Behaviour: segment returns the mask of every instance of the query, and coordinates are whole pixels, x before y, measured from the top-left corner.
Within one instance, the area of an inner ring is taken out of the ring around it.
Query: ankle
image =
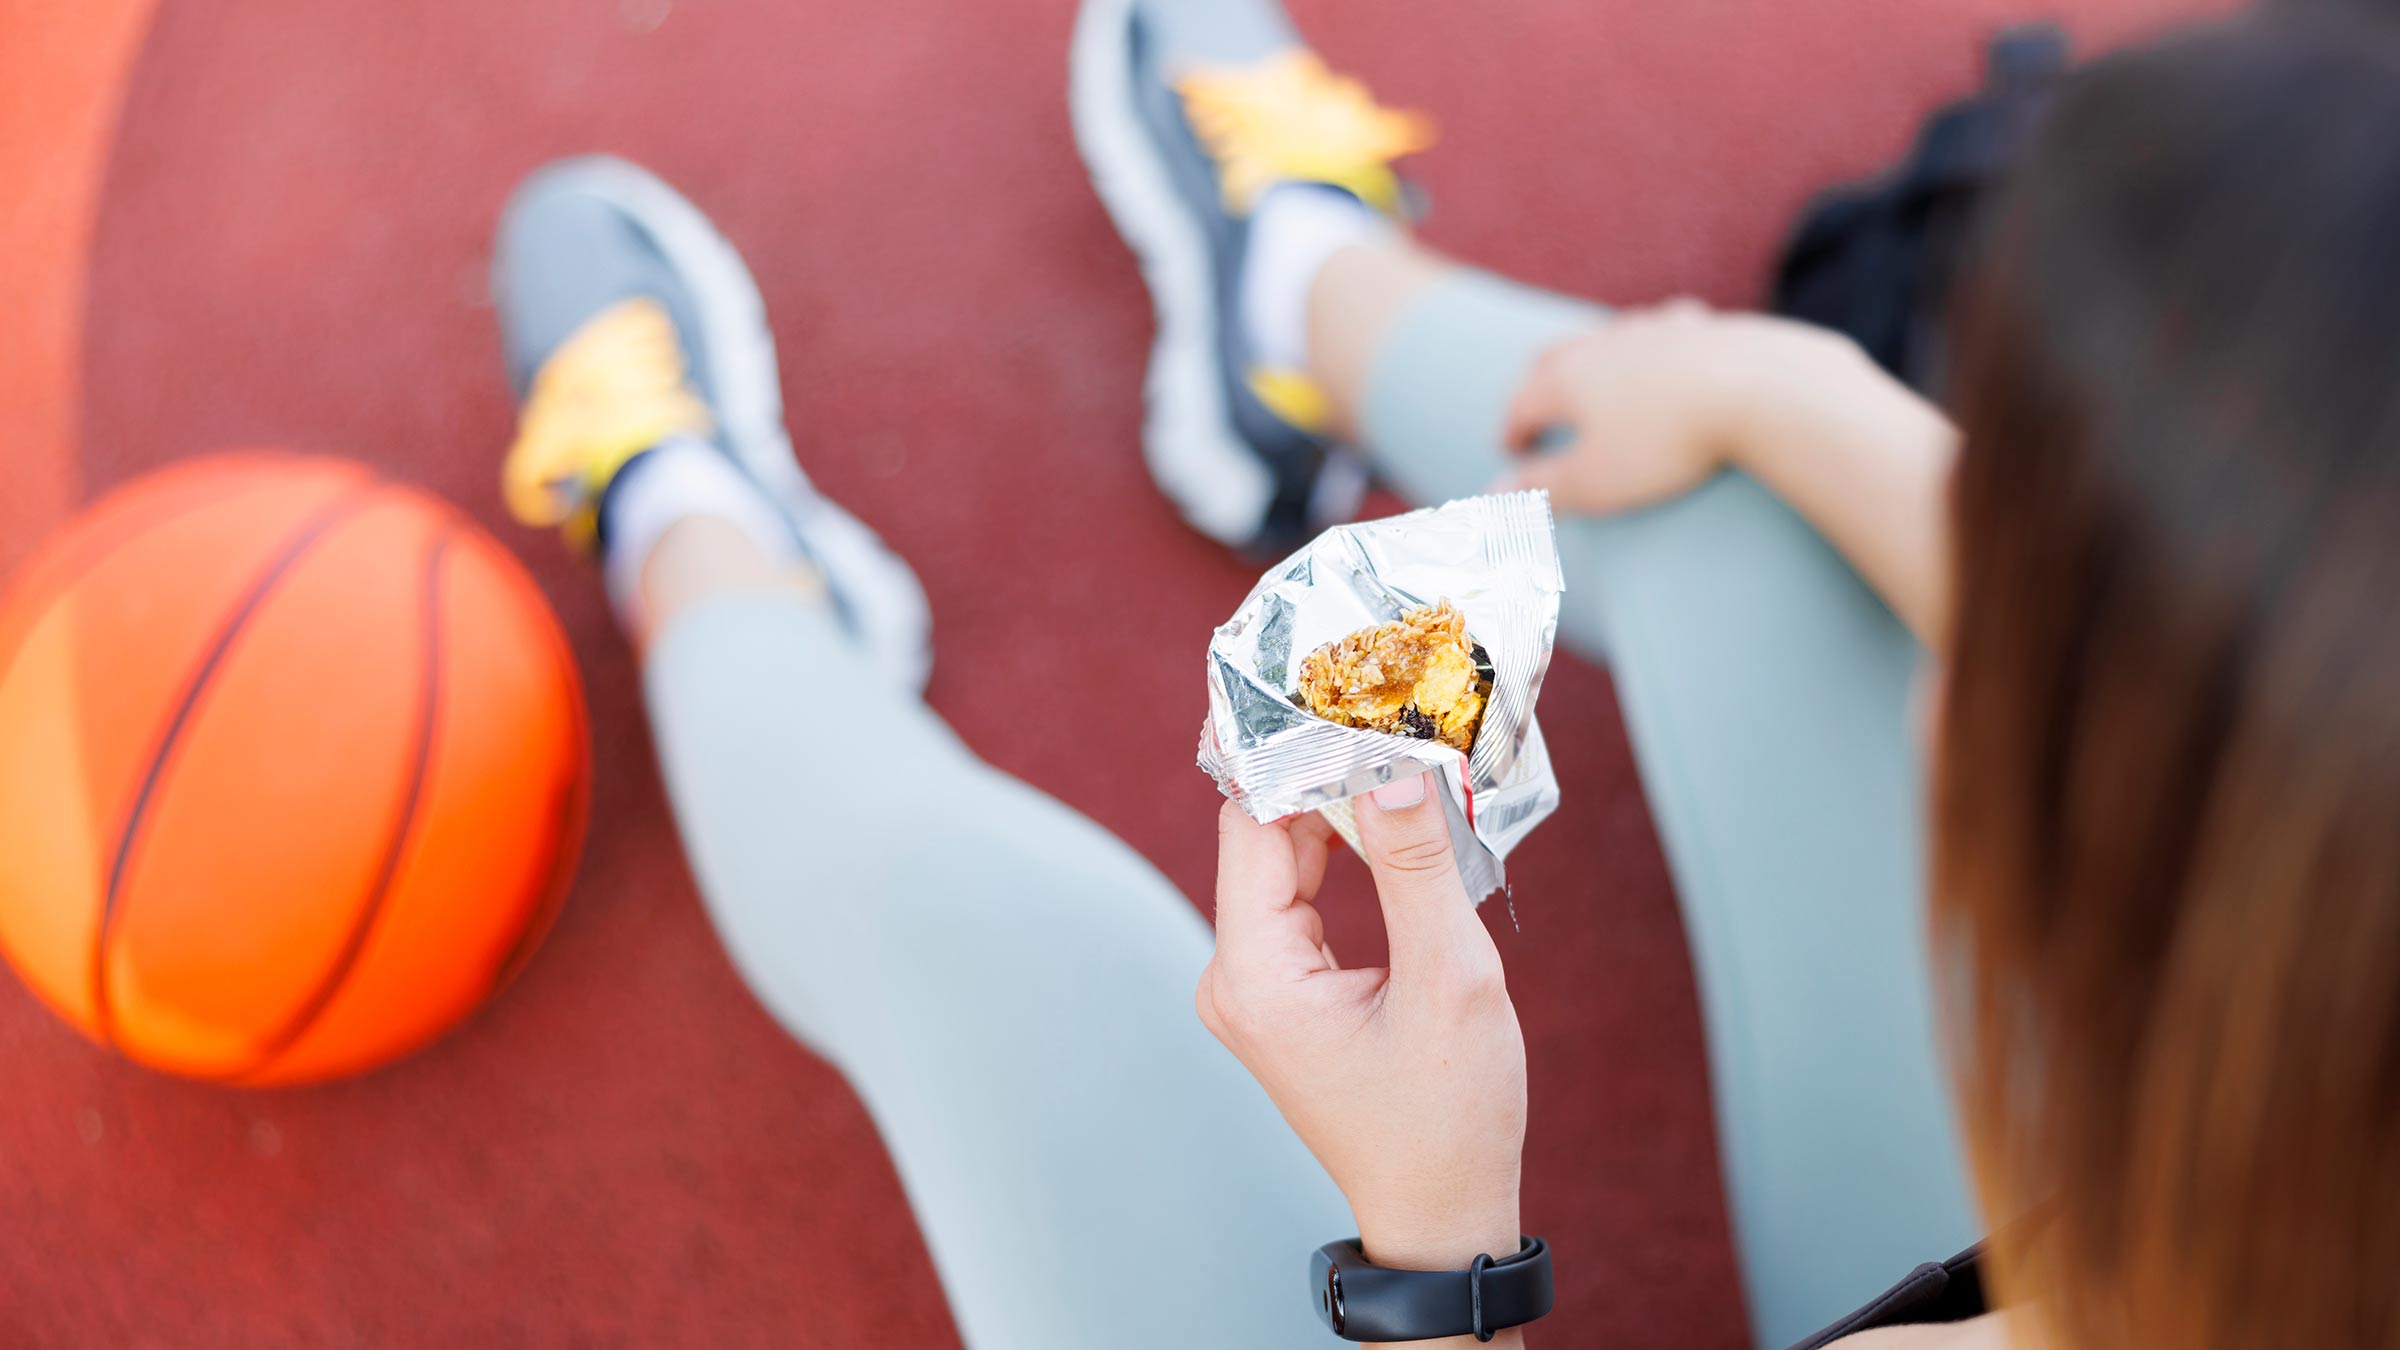
[[[1333,432],[1355,445],[1361,441],[1358,413],[1372,369],[1398,319],[1420,295],[1459,268],[1457,264],[1401,235],[1346,247],[1328,256],[1311,281],[1307,297],[1309,373],[1327,399]]]
[[[1405,238],[1394,221],[1345,190],[1317,183],[1287,182],[1270,187],[1257,201],[1237,292],[1238,317],[1248,342],[1252,362],[1259,371],[1284,380],[1308,380],[1312,372],[1311,298],[1317,279],[1331,258],[1352,248],[1394,246]]]
[[[761,549],[743,524],[718,516],[697,513],[677,520],[658,536],[640,566],[636,603],[624,617],[628,635],[637,649],[644,649],[682,613],[724,596],[737,593],[784,592],[814,601],[824,601],[828,593],[821,573],[814,567]]]
[[[630,460],[609,485],[600,507],[604,578],[623,627],[639,641],[662,626],[670,613],[715,590],[773,585],[796,569],[813,571],[789,520],[723,453],[701,441],[681,440],[666,443]]]

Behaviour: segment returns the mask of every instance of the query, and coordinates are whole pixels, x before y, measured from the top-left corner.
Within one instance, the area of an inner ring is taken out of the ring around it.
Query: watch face
[[[1325,1288],[1320,1293],[1323,1315],[1332,1329],[1337,1335],[1344,1330],[1345,1316],[1339,1267],[1328,1265]]]

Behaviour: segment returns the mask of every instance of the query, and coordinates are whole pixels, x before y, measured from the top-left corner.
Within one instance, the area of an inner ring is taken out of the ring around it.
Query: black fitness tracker
[[[1487,1342],[1501,1329],[1527,1324],[1549,1313],[1555,1300],[1552,1269],[1546,1244],[1539,1237],[1522,1237],[1519,1251],[1501,1260],[1480,1254],[1466,1271],[1425,1272],[1386,1269],[1371,1264],[1356,1237],[1327,1244],[1311,1260],[1312,1293],[1322,1321],[1341,1339],[1356,1342],[1404,1342],[1470,1335]]]

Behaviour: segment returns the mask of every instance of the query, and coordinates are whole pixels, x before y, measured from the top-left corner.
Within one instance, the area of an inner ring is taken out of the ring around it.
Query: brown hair
[[[2400,1347],[2400,31],[2380,19],[2313,9],[2245,19],[2104,61],[2069,83],[2000,207],[1964,285],[1952,402],[1965,442],[1955,484],[1955,631],[1934,779],[1934,915],[1966,1120],[1986,1212],[2001,1227],[2000,1288],[2065,1347]]]

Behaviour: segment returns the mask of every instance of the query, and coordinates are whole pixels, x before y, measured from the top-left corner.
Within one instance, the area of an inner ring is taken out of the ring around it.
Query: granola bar
[[[1463,615],[1447,600],[1407,612],[1396,620],[1353,633],[1316,649],[1303,660],[1297,694],[1300,702],[1316,715],[1347,726],[1438,741],[1464,752],[1471,749],[1492,684],[1493,672],[1487,652],[1467,634]]]

